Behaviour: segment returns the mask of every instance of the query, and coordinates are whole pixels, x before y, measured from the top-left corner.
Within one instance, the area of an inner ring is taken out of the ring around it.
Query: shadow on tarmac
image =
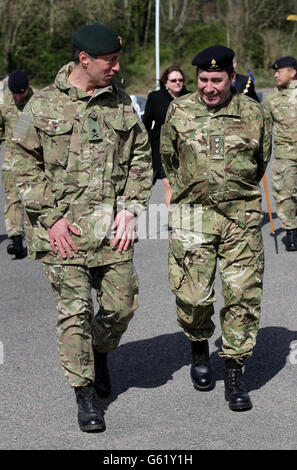
[[[4,240],[8,239],[8,237],[6,233],[5,235],[0,235],[0,242],[1,244]]]
[[[257,342],[252,357],[247,360],[245,364],[245,368],[244,381],[248,391],[256,390],[260,389],[282,370],[286,365],[291,351],[290,346],[293,342],[297,340],[297,331],[291,331],[282,327],[266,327],[259,330],[257,337]],[[224,380],[224,365],[215,352],[211,357],[214,370],[216,371],[216,380]],[[214,343],[220,351],[221,347],[221,338]]]
[[[269,213],[263,211],[263,216],[261,224],[261,226],[263,226],[269,223],[270,223]],[[272,219],[276,219],[278,218],[277,213],[273,212],[272,215]]]
[[[111,403],[116,400],[118,396],[126,391],[131,387],[142,388],[154,388],[164,385],[173,378],[173,374],[186,365],[189,366],[191,362],[190,344],[183,332],[171,333],[144,340],[132,342],[122,345],[108,356],[113,390],[111,396],[104,400],[106,410]],[[246,362],[245,383],[249,391],[260,389],[282,370],[287,363],[291,345],[293,341],[297,341],[297,333],[281,327],[267,327],[259,330],[253,356]],[[224,361],[218,355],[222,343],[220,338],[214,343],[219,349],[211,354],[211,362],[216,381],[224,380]],[[191,386],[190,373],[189,367],[188,386],[185,382],[185,387]],[[295,355],[297,361],[297,351]]]

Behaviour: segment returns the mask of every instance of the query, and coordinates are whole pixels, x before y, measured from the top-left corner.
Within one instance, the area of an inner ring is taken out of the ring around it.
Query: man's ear
[[[290,76],[291,80],[297,80],[297,70],[295,68],[291,68],[293,69],[290,69]]]
[[[83,67],[87,67],[89,63],[90,58],[88,54],[84,51],[81,51],[79,55],[80,63],[81,63]]]

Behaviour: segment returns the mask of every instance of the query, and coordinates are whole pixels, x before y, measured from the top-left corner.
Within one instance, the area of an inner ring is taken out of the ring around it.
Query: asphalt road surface
[[[190,344],[177,324],[175,314],[175,300],[167,282],[167,235],[166,218],[161,220],[159,228],[152,223],[147,231],[150,238],[141,241],[136,245],[135,263],[140,283],[139,307],[118,349],[109,355],[113,389],[111,398],[102,401],[107,428],[104,433],[96,434],[81,433],[77,423],[77,409],[73,390],[67,385],[59,364],[55,329],[56,311],[49,284],[39,263],[29,259],[15,260],[5,252],[8,242],[3,219],[4,195],[0,187],[0,287],[1,291],[0,378],[1,397],[0,412],[0,449],[8,449],[143,450],[179,450],[296,449],[296,382],[297,360],[296,305],[297,252],[286,253],[283,241],[285,234],[276,215],[272,197],[271,204],[278,245],[277,254],[267,211],[265,195],[263,199],[264,220],[263,225],[266,265],[261,323],[254,355],[246,364],[245,379],[253,404],[253,410],[241,413],[230,411],[224,397],[223,362],[217,355],[221,345],[221,336],[218,313],[223,304],[218,277],[216,284],[216,314],[214,320],[217,327],[210,341],[211,359],[217,386],[210,392],[195,391],[190,380]],[[164,202],[162,185],[159,181],[154,188],[151,200],[152,205]],[[268,168],[267,177],[270,189],[270,172]]]

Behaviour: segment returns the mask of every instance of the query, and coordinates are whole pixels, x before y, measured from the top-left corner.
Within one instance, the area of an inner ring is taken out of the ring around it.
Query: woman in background
[[[171,191],[170,185],[163,168],[161,160],[160,147],[160,137],[161,127],[165,121],[167,110],[171,101],[180,96],[189,93],[184,84],[185,82],[185,78],[182,71],[178,66],[172,65],[164,71],[160,79],[160,89],[149,93],[147,100],[144,114],[142,118],[145,126],[148,132],[152,151],[153,177],[153,183],[154,185],[157,179],[161,179],[164,187],[164,197],[167,208],[170,205]]]

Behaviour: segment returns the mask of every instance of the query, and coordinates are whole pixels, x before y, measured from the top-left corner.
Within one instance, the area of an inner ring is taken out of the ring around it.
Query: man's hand
[[[112,230],[116,230],[115,237],[111,247],[115,248],[119,242],[118,250],[119,252],[126,251],[129,247],[129,245],[133,246],[135,237],[135,228],[137,220],[134,215],[130,212],[126,210],[121,210],[117,215],[112,226]]]
[[[59,251],[63,259],[69,258],[73,258],[73,252],[77,254],[78,250],[75,244],[70,235],[70,232],[77,236],[80,236],[80,234],[76,228],[65,218],[61,218],[51,226],[48,230],[49,238],[52,249],[55,255],[57,255]],[[73,251],[72,253],[71,248]]]

